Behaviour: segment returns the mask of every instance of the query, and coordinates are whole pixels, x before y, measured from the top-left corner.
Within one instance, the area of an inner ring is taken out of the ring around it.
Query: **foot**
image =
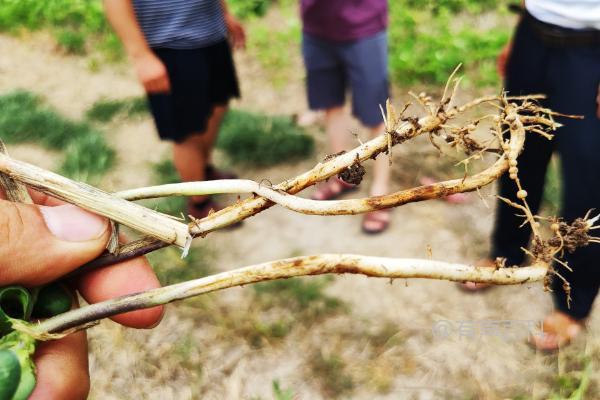
[[[231,172],[217,169],[214,165],[208,164],[205,169],[205,174],[206,180],[212,180],[233,179],[237,179],[238,177],[237,175]]]
[[[474,293],[483,291],[492,287],[493,285],[486,283],[464,282],[458,284],[460,289],[466,292]],[[474,265],[481,267],[492,268],[496,268],[496,262],[490,259],[484,259],[479,261]]]
[[[317,188],[311,197],[314,200],[332,200],[337,198],[344,194],[358,189],[356,185],[349,184],[336,177],[329,178],[329,180],[318,185]]]
[[[384,232],[389,226],[391,218],[391,214],[390,210],[382,210],[372,211],[365,214],[363,220],[362,225],[362,229],[364,233],[369,234],[378,234]]]
[[[584,329],[584,325],[583,321],[579,321],[564,313],[559,311],[555,311],[545,318],[543,322],[542,332],[538,334],[531,334],[528,341],[530,345],[538,350],[545,352],[552,352],[558,350],[562,347],[567,345],[575,339]]]

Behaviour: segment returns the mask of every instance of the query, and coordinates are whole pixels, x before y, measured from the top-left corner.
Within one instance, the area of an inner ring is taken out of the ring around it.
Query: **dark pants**
[[[558,122],[564,124],[556,133],[554,140],[549,141],[534,133],[528,134],[524,151],[518,160],[519,175],[523,186],[529,194],[527,199],[534,214],[538,212],[543,193],[546,170],[553,152],[557,151],[561,158],[563,187],[561,216],[568,222],[583,216],[591,209],[595,208],[597,213],[600,209],[600,121],[596,115],[596,98],[600,81],[600,46],[582,46],[556,47],[544,43],[531,28],[530,16],[525,16],[518,25],[513,42],[513,48],[507,67],[505,88],[511,95],[544,93],[549,97],[543,104],[558,112],[586,116],[583,120],[559,118]],[[555,277],[552,286],[555,305],[557,309],[577,319],[587,318],[598,291],[600,282],[600,244],[591,244],[565,257],[575,272],[570,272],[561,266],[555,266],[570,283],[572,300],[571,307],[567,307],[567,298],[562,286],[562,281]],[[524,219],[516,216],[519,211],[499,201],[497,205],[496,221],[492,241],[492,257],[506,257],[510,266],[523,263],[524,254],[520,248],[527,247],[531,234],[529,227],[519,228]],[[499,195],[516,200],[516,184],[505,175],[500,180]]]

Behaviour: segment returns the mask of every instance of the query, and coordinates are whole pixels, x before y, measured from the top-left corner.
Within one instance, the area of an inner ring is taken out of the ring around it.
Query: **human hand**
[[[163,62],[150,50],[144,52],[140,55],[134,58],[135,69],[140,82],[143,86],[147,93],[155,94],[156,93],[168,93],[171,89],[170,81],[167,70]]]
[[[27,205],[8,202],[0,190],[0,287],[16,284],[28,287],[41,285],[55,280],[96,257],[103,252],[110,235],[108,220],[70,205],[65,205],[55,199],[39,193],[31,193],[36,205]],[[89,389],[88,354],[86,335],[83,330],[59,340],[39,343],[34,358],[37,371],[37,383],[29,399],[86,399]],[[123,295],[158,288],[159,282],[145,259],[138,258],[109,267],[93,271],[69,282],[71,288],[78,291],[86,301],[93,303]],[[162,306],[123,314],[113,317],[115,321],[126,326],[137,328],[153,327],[160,321],[163,311]]]
[[[504,79],[506,74],[506,66],[510,56],[512,49],[512,42],[508,42],[503,48],[499,54],[497,58],[497,71],[499,76]]]
[[[241,49],[245,48],[246,44],[246,37],[245,30],[241,23],[230,13],[226,13],[224,17],[226,26],[231,39],[232,45],[234,49]]]

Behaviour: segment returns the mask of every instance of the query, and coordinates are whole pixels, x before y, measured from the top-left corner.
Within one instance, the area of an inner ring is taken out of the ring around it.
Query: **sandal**
[[[531,334],[528,339],[528,344],[535,349],[547,353],[552,353],[569,344],[585,329],[584,323],[575,319],[568,315],[559,311],[555,311],[544,319],[542,328],[542,332],[535,334]]]
[[[214,165],[208,164],[205,168],[205,180],[213,180],[234,179],[238,179],[237,175],[231,172],[217,169]]]
[[[363,220],[361,228],[364,233],[369,234],[378,234],[383,232],[389,227],[390,221],[390,217],[391,211],[386,209],[387,210],[378,210],[369,212],[365,214]]]
[[[346,193],[354,191],[358,189],[357,185],[350,184],[345,182],[337,177],[333,177],[327,181],[320,184],[315,191],[311,197],[312,200],[332,200],[337,198]]]

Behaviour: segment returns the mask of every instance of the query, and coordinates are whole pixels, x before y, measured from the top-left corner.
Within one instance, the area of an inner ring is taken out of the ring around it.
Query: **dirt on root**
[[[342,275],[329,284],[325,294],[343,301],[345,310],[316,318],[301,317],[282,307],[258,306],[253,287],[236,288],[169,307],[162,325],[150,331],[132,331],[106,321],[90,331],[92,399],[150,398],[171,399],[274,399],[274,381],[298,399],[343,398],[367,399],[526,398],[546,398],[558,389],[557,376],[580,367],[584,357],[595,363],[600,359],[598,304],[586,335],[557,355],[541,355],[524,344],[528,325],[538,323],[552,308],[550,297],[539,284],[497,288],[478,294],[465,294],[453,283],[423,280],[395,281]],[[214,269],[223,270],[300,254],[349,253],[394,257],[429,258],[470,263],[484,255],[493,221],[491,190],[482,190],[483,201],[476,193],[468,195],[469,204],[452,204],[442,201],[406,205],[394,211],[390,229],[380,236],[364,236],[360,229],[361,216],[320,217],[300,215],[276,206],[246,221],[241,229],[214,233],[201,240],[201,247],[214,255]],[[142,94],[127,65],[105,65],[97,72],[90,71],[86,58],[57,55],[49,39],[42,35],[19,39],[0,35],[0,93],[20,88],[39,93],[64,114],[78,119],[95,100]],[[118,166],[101,182],[104,189],[113,190],[146,185],[152,181],[149,164],[167,157],[170,146],[158,140],[150,118],[111,124],[105,134],[118,153]],[[244,98],[232,106],[272,113],[302,113],[305,106],[301,71],[290,72],[289,86],[275,88],[251,54],[237,54],[237,62]],[[394,188],[413,186],[424,175],[435,173],[440,158],[425,140],[394,147]],[[242,178],[279,182],[311,167],[326,155],[324,135],[314,128],[318,150],[313,159],[269,169],[237,169]],[[13,156],[52,169],[58,156],[28,144],[11,148]],[[286,322],[289,329],[280,335],[260,333],[259,327],[269,318]],[[591,374],[590,398],[600,393],[598,365]],[[366,196],[370,169],[356,196]],[[250,340],[257,330],[262,336],[259,342]]]

